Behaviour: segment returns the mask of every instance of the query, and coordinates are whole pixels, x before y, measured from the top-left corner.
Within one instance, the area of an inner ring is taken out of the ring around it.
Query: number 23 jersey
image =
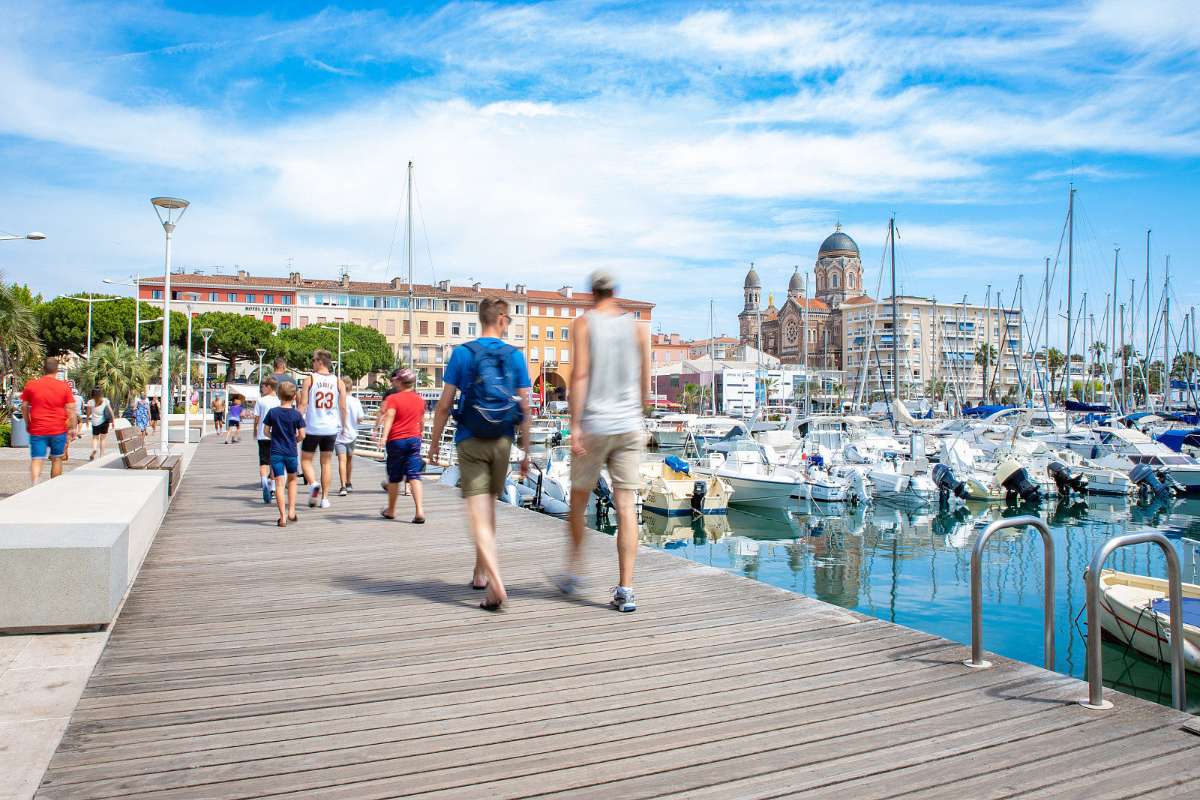
[[[335,435],[339,433],[341,426],[341,419],[339,407],[340,386],[337,377],[332,374],[312,373],[310,378],[305,418],[308,435],[320,436]]]

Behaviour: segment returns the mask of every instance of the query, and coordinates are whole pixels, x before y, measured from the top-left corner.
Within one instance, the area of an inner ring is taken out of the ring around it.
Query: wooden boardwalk
[[[254,445],[223,446],[210,439],[198,452],[39,791],[39,798],[375,798],[404,797],[737,798],[1144,798],[1200,796],[1200,737],[1180,729],[1189,716],[1118,694],[1116,711],[1098,714],[1075,705],[1087,687],[1075,680],[1000,658],[992,670],[965,669],[966,647],[649,550],[642,553],[637,585],[641,610],[622,616],[604,607],[616,566],[611,539],[597,533],[591,542],[591,583],[584,600],[565,600],[548,587],[544,574],[559,563],[564,530],[557,520],[502,506],[498,516],[512,605],[501,615],[478,611],[480,594],[469,589],[470,551],[456,492],[432,490],[426,527],[381,520],[377,469],[361,469],[358,492],[324,511],[301,510],[301,522],[281,531],[253,491]]]

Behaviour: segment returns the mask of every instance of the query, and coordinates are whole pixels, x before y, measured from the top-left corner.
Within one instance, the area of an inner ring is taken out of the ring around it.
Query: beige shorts
[[[572,491],[586,487],[589,492],[596,486],[603,467],[607,465],[613,489],[635,490],[640,488],[641,481],[639,469],[645,437],[641,431],[609,435],[583,434],[583,442],[586,452],[583,456],[573,454],[571,466]]]
[[[510,438],[485,439],[470,437],[457,443],[458,464],[460,469],[460,486],[463,497],[489,494],[495,496],[503,494],[505,483],[509,469],[509,460],[512,443]]]

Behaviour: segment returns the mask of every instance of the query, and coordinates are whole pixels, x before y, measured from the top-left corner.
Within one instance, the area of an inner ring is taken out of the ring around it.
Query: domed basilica
[[[744,281],[744,309],[739,315],[740,343],[760,349],[787,364],[800,364],[807,349],[809,366],[815,369],[840,369],[842,364],[842,307],[874,302],[862,292],[863,273],[858,246],[851,237],[842,231],[840,223],[819,247],[814,271],[816,287],[805,287],[805,277],[797,269],[790,278],[783,306],[776,308],[773,295],[769,295],[766,309],[761,306],[761,280],[752,265]],[[805,335],[805,309],[807,309],[807,342]]]

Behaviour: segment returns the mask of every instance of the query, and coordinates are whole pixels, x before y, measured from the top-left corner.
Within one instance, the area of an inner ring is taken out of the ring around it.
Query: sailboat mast
[[[1151,315],[1150,280],[1151,271],[1150,254],[1151,228],[1146,231],[1146,278],[1145,282],[1146,300],[1146,320],[1145,343],[1145,363],[1148,367],[1151,354],[1151,333],[1152,319]],[[1147,405],[1150,405],[1149,391],[1147,382]]]
[[[714,316],[713,307],[713,301],[710,297],[710,329],[709,344],[710,366],[710,395],[711,407],[713,416],[717,416],[717,410],[715,394],[716,381],[715,348],[713,320]]]
[[[895,262],[895,215],[889,219],[889,231],[891,274],[891,283],[892,341],[893,391],[893,399],[898,402],[900,398],[898,360],[898,340],[899,332],[898,327],[899,323],[897,309]]]
[[[407,172],[406,245],[408,300],[408,367],[415,370],[416,358],[416,353],[414,345],[414,333],[415,325],[414,318],[413,253],[412,193],[413,177],[413,162],[409,160]]]
[[[1049,353],[1050,349],[1049,338],[1049,322],[1050,318],[1049,311],[1051,285],[1050,276],[1050,259],[1047,255],[1045,259],[1044,300],[1044,318],[1043,322],[1044,334],[1044,340],[1043,344],[1046,355],[1044,367],[1044,377],[1039,380],[1043,388],[1043,402],[1047,403],[1045,389],[1048,385],[1050,376],[1049,369]],[[1052,402],[1054,388],[1050,385],[1048,393]]]
[[[1110,363],[1115,365],[1117,336],[1117,315],[1110,308],[1111,335],[1109,354]],[[1118,296],[1118,279],[1120,246],[1114,246],[1113,288],[1111,303],[1115,306]],[[1115,369],[1110,369],[1110,390],[1113,394],[1115,400],[1115,386],[1111,377],[1115,373]],[[1120,410],[1124,411],[1123,404]]]
[[[1170,286],[1170,255],[1168,254],[1165,261],[1164,295],[1163,300],[1164,343],[1163,348],[1163,405],[1164,410],[1169,410],[1171,365],[1170,358],[1170,296],[1169,292]]]
[[[1067,289],[1066,342],[1064,386],[1063,396],[1064,402],[1069,393],[1070,383],[1072,344],[1073,266],[1073,203],[1076,189],[1071,184],[1069,191],[1068,222],[1068,256]],[[1070,415],[1067,414],[1067,429],[1070,430]]]
[[[1080,400],[1086,402],[1087,398],[1086,386],[1090,378],[1089,366],[1090,350],[1090,339],[1088,329],[1087,298],[1087,294],[1085,291],[1082,298],[1081,321],[1084,337],[1084,359],[1083,378],[1081,381],[1081,391]]]

